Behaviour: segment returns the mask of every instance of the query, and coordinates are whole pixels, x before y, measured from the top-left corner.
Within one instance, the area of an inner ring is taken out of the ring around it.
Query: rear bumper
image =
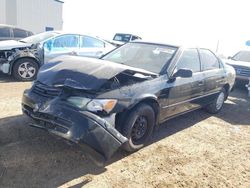
[[[96,153],[101,155],[106,160],[112,156],[121,145],[127,141],[127,138],[123,137],[117,130],[104,119],[92,113],[85,111],[78,111],[57,98],[51,100],[45,101],[39,96],[41,100],[38,100],[38,96],[28,91],[23,93],[22,106],[22,112],[30,117],[35,121],[31,125],[35,127],[44,129],[55,135],[75,143],[82,145],[86,145],[93,149]]]

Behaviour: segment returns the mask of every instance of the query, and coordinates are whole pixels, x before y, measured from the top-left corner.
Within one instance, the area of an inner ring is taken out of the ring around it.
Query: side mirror
[[[232,57],[230,56],[228,56],[228,59],[232,59]]]
[[[184,69],[180,69],[175,73],[174,73],[173,77],[174,77],[177,78],[175,77],[187,78],[192,77],[193,73],[194,72],[190,69],[186,69],[182,68]]]

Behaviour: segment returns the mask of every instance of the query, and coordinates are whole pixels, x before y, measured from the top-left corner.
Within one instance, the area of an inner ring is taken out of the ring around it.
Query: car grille
[[[250,68],[246,68],[237,66],[234,66],[236,73],[236,75],[248,77],[250,77]]]
[[[39,82],[36,82],[33,87],[32,92],[33,92],[41,96],[52,98],[53,98],[60,95],[62,89],[60,88],[50,87]]]

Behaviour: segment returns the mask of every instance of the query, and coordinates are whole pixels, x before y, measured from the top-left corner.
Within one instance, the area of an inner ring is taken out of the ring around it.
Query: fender
[[[155,122],[157,126],[159,123],[160,107],[160,106],[157,100],[159,98],[155,95],[151,94],[142,94],[140,95],[134,99],[132,99],[132,105],[128,108],[129,110],[133,108],[140,103],[143,102],[149,103],[154,110],[155,112],[155,118],[156,116]]]
[[[132,102],[131,100],[132,105],[129,107],[131,108],[138,104],[139,103],[146,100],[150,100],[156,102],[158,105],[157,98],[158,100],[157,96],[156,96],[152,94],[148,94],[142,93],[144,94],[141,94],[138,96],[133,97]]]

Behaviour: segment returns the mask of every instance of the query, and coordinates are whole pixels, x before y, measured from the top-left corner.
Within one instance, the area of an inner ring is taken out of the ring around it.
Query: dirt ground
[[[103,167],[98,167],[91,162],[77,147],[68,145],[43,131],[27,126],[29,120],[21,114],[21,108],[20,103],[23,90],[30,87],[32,83],[26,83],[16,82],[0,75],[0,187],[98,187],[102,188],[109,187],[203,187],[250,187],[250,98],[247,97],[247,91],[239,88],[232,92],[223,109],[218,115],[212,116],[201,109],[171,120],[160,126],[154,134],[151,144],[139,151],[129,155],[122,151],[118,151],[112,159]]]

